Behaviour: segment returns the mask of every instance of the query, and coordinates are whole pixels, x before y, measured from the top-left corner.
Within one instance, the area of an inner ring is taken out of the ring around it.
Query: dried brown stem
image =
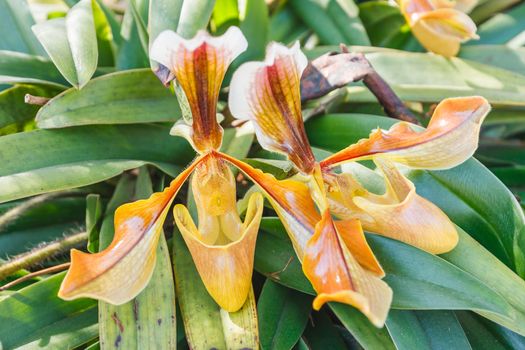
[[[39,96],[35,96],[30,94],[26,94],[24,98],[24,102],[27,104],[36,105],[42,106],[49,102],[50,98],[46,97]]]
[[[301,79],[301,99],[305,101],[323,96],[336,89],[347,85],[352,82],[362,81],[368,89],[372,92],[384,109],[386,114],[390,117],[417,124],[419,124],[418,120],[404,104],[395,93],[385,80],[381,77],[362,53],[350,53],[345,45],[341,45],[341,53],[328,53],[310,62],[305,70]]]
[[[364,77],[363,82],[368,89],[372,92],[382,106],[386,114],[391,117],[416,124],[420,124],[418,120],[404,104],[395,93],[384,79],[374,70]]]
[[[14,286],[23,282],[39,276],[58,272],[68,269],[70,265],[69,261],[68,263],[61,264],[37,271],[30,273],[0,287],[0,291],[3,291],[13,287]]]

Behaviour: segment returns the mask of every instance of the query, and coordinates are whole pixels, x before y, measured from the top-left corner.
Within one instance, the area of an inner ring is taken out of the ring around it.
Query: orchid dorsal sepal
[[[300,84],[300,78],[307,64],[306,56],[301,52],[298,41],[290,48],[277,43],[271,43],[267,46],[265,62],[245,62],[233,75],[230,86],[229,103],[230,110],[236,119],[251,121],[254,125],[258,141],[265,149],[284,154],[305,174],[309,174],[313,171],[315,160],[305,132],[301,109]]]
[[[322,168],[329,168],[348,162],[369,159],[379,156],[416,169],[429,169],[436,170],[452,168],[464,162],[473,155],[478,146],[481,124],[490,111],[490,105],[485,98],[478,96],[471,97],[449,98],[439,103],[434,112],[427,128],[423,130],[405,122],[401,122],[394,125],[388,130],[378,129],[371,133],[368,139],[363,139],[352,145],[332,155],[321,162]],[[454,152],[449,151],[454,148]]]
[[[220,88],[228,67],[235,58],[247,49],[247,41],[238,27],[230,27],[222,36],[213,37],[204,31],[199,31],[193,39],[185,39],[174,32],[168,30],[160,33],[153,43],[150,50],[150,58],[166,67],[172,74],[168,75],[165,71],[161,71],[161,78],[174,76],[177,84],[184,93],[188,105],[191,111],[193,132],[192,137],[194,146],[198,152],[203,153],[213,150],[218,150],[222,142],[222,129],[217,122],[217,105]],[[186,103],[183,99],[179,97],[179,101]]]

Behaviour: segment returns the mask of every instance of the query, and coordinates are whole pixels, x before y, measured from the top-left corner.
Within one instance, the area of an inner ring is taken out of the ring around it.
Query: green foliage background
[[[74,244],[95,251],[112,240],[114,211],[120,204],[148,196],[159,190],[195,156],[184,140],[168,135],[172,125],[182,114],[174,96],[152,74],[147,53],[150,42],[164,29],[175,29],[186,38],[205,28],[217,35],[233,24],[239,26],[249,41],[249,50],[235,61],[229,74],[244,61],[263,58],[266,44],[272,40],[290,44],[299,39],[310,60],[347,43],[352,51],[365,52],[369,61],[425,124],[430,108],[445,97],[483,95],[494,107],[484,125],[476,158],[448,171],[410,171],[408,175],[421,195],[437,204],[457,224],[461,243],[451,252],[437,257],[393,240],[373,235],[366,236],[387,274],[385,279],[394,291],[394,302],[385,327],[377,330],[356,309],[335,303],[317,312],[311,311],[312,288],[302,273],[284,229],[269,209],[262,222],[256,252],[253,299],[239,312],[227,317],[251,330],[242,336],[232,331],[218,307],[207,294],[179,234],[168,219],[160,246],[156,271],[150,286],[133,303],[117,307],[91,300],[63,301],[56,296],[64,272],[32,278],[0,293],[0,348],[93,349],[115,347],[125,349],[193,348],[197,349],[259,347],[268,349],[525,349],[525,222],[523,214],[525,191],[525,2],[517,0],[481,0],[470,15],[478,25],[480,39],[465,44],[457,58],[448,59],[423,52],[397,8],[385,1],[319,0],[272,1],[256,0],[129,0],[129,4],[96,0],[73,1],[30,1],[13,0],[0,0],[0,213],[0,286],[35,270],[68,262],[67,250]],[[391,126],[396,120],[386,117],[372,94],[362,84],[352,84],[304,106],[308,136],[320,157],[366,137],[372,128]],[[273,158],[253,143],[253,135],[237,136],[226,113],[224,151],[284,178],[291,168],[283,159],[263,162],[254,158]],[[372,190],[381,191],[381,180],[365,166],[359,170],[360,179]],[[39,36],[43,19],[34,28],[34,15],[45,15],[54,37]],[[53,99],[42,106],[23,103],[25,94]],[[77,22],[63,19],[73,6],[81,11]],[[255,311],[258,316],[258,335],[252,322]],[[188,193],[183,190],[177,201],[187,201]],[[67,239],[82,231],[79,241]],[[61,3],[47,13],[48,4]],[[312,117],[321,104],[323,113]],[[31,264],[15,265],[30,258]]]

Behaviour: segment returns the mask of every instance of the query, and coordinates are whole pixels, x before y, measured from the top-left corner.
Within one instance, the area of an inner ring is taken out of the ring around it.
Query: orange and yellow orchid
[[[465,12],[469,11],[475,5],[474,1],[425,0],[399,0],[399,4],[401,11],[411,28],[413,34],[424,47],[429,51],[445,56],[455,56],[459,51],[461,43],[465,42],[471,39],[477,39],[476,31],[477,29],[475,24],[472,20]]]
[[[236,185],[230,165],[236,166],[262,188],[282,216],[297,232],[306,232],[299,245],[307,241],[316,223],[316,212],[307,187],[303,183],[292,180],[277,181],[273,176],[261,172],[241,161],[222,153],[218,150],[222,142],[222,129],[217,121],[216,108],[220,86],[230,62],[246,48],[246,40],[238,28],[232,27],[223,36],[214,38],[202,31],[194,38],[187,41],[171,31],[162,32],[153,44],[150,56],[164,67],[180,86],[191,111],[191,120],[183,120],[174,127],[178,134],[185,136],[199,154],[189,167],[177,176],[163,192],[153,194],[150,198],[121,206],[115,212],[115,235],[109,247],[96,254],[89,254],[76,250],[71,251],[71,266],[59,290],[59,297],[68,300],[83,297],[89,297],[115,304],[122,304],[134,298],[147,285],[155,266],[156,245],[168,212],[179,190],[188,178],[192,176],[190,185],[196,202],[199,225],[195,225],[187,209],[182,205],[175,205],[173,212],[175,221],[188,247],[200,275],[208,292],[223,309],[232,312],[241,309],[250,291],[256,238],[263,209],[262,197],[259,192],[251,195],[243,223],[236,209]],[[295,215],[296,206],[311,210],[311,215]]]
[[[381,279],[384,272],[366,242],[362,229],[403,241],[433,253],[442,253],[452,250],[457,243],[458,236],[454,225],[439,208],[416,193],[414,184],[397,169],[396,163],[419,169],[446,169],[460,164],[472,155],[477,146],[480,124],[491,108],[483,97],[469,97],[445,100],[438,105],[427,130],[413,130],[410,124],[403,122],[394,125],[389,131],[377,130],[368,139],[360,141],[318,163],[314,159],[304,129],[300,106],[299,83],[307,60],[297,44],[289,48],[273,43],[268,46],[265,62],[247,62],[235,72],[230,85],[229,106],[235,118],[251,121],[254,125],[259,143],[268,150],[284,153],[300,172],[295,179],[304,182],[321,214],[307,214],[311,209],[303,212],[318,221],[306,242],[304,233],[298,238],[298,231],[289,225],[285,225],[289,235],[303,264],[303,270],[318,294],[313,307],[318,310],[326,301],[336,301],[352,305],[360,310],[378,327],[384,324],[392,298],[392,291]],[[373,159],[383,174],[386,190],[384,195],[369,193],[350,173],[335,173],[332,168],[346,162],[353,162],[364,159]],[[333,220],[332,215],[342,220]]]
[[[190,166],[178,175],[163,192],[153,194],[150,198],[121,206],[115,212],[115,236],[109,247],[96,254],[88,254],[73,249],[71,253],[71,266],[59,290],[59,296],[65,299],[89,297],[115,304],[122,304],[134,298],[147,284],[155,266],[156,245],[168,212],[180,188],[191,177],[190,184],[197,208],[197,226],[185,206],[178,204],[173,209],[174,218],[207,290],[221,308],[231,312],[240,310],[250,292],[256,239],[263,208],[263,197],[257,192],[251,194],[243,222],[236,209],[236,184],[230,166],[236,167],[256,184],[272,205],[286,228],[304,271],[317,293],[313,306],[317,311],[326,302],[336,301],[354,306],[367,316],[374,325],[381,327],[385,322],[392,299],[392,291],[382,279],[384,272],[366,241],[363,229],[403,241],[433,253],[440,253],[452,250],[457,242],[455,227],[439,208],[416,193],[414,185],[405,177],[395,164],[424,169],[444,169],[460,164],[471,156],[477,146],[480,125],[491,106],[481,97],[448,99],[439,104],[427,130],[414,130],[408,123],[397,123],[389,131],[377,130],[371,136],[317,163],[306,135],[301,112],[300,91],[301,75],[308,63],[298,44],[290,48],[274,43],[268,45],[266,61],[245,63],[234,73],[230,86],[229,107],[234,117],[252,122],[259,142],[266,149],[285,154],[299,171],[294,177],[280,180],[220,151],[223,131],[217,120],[216,109],[220,88],[228,66],[248,46],[239,28],[233,27],[219,38],[200,31],[195,38],[187,40],[170,31],[162,32],[152,45],[150,55],[168,73],[166,81],[174,78],[180,90],[179,100],[191,113],[191,117],[178,122],[173,129],[174,134],[186,137],[198,154]],[[371,158],[383,174],[386,190],[384,195],[371,194],[350,172],[336,173],[334,168],[346,162],[354,162]],[[452,144],[455,152],[448,151]]]

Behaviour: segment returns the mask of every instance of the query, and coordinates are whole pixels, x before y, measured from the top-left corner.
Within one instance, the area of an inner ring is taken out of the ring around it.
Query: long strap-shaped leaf
[[[154,272],[147,286],[136,298],[125,304],[117,306],[99,301],[100,343],[102,348],[140,349],[174,349],[176,342],[176,325],[175,290],[170,258],[168,248],[163,234],[161,233],[156,253],[157,259]],[[148,197],[152,192],[152,185],[146,168],[142,167],[140,171],[135,190],[135,198],[141,198]],[[105,246],[109,243],[107,237],[101,237],[101,246]],[[112,224],[113,215],[108,215],[105,221]],[[109,236],[112,236],[113,226],[102,225],[110,228]],[[102,234],[107,234],[107,230],[102,229]]]

